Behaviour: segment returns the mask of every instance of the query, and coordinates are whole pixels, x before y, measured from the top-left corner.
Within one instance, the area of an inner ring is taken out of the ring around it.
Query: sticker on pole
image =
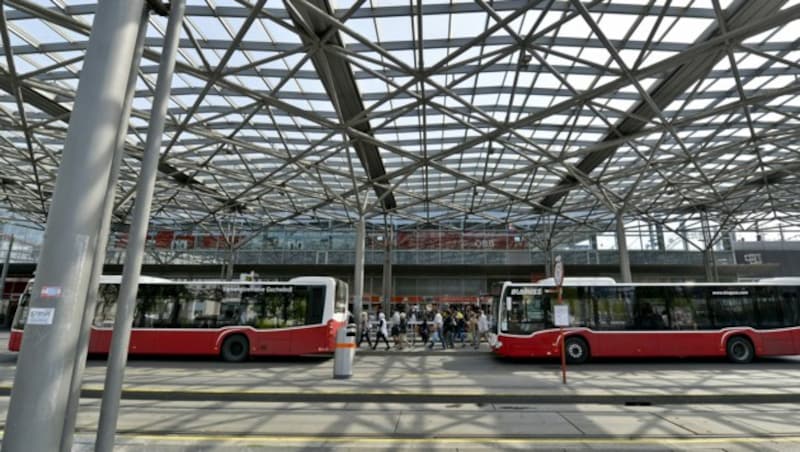
[[[569,305],[554,305],[554,326],[569,326],[570,322],[569,321]]]
[[[28,314],[27,323],[29,325],[50,325],[53,323],[55,311],[55,308],[31,308]]]
[[[53,298],[60,297],[62,293],[62,288],[59,286],[43,286],[40,293],[41,298]]]

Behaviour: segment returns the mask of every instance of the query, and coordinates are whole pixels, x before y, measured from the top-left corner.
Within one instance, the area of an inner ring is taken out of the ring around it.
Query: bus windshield
[[[501,298],[499,305],[500,314],[499,318],[500,332],[510,334],[530,334],[538,330],[551,327],[552,323],[551,318],[549,298],[545,296],[543,288],[539,287],[529,287],[507,286]]]

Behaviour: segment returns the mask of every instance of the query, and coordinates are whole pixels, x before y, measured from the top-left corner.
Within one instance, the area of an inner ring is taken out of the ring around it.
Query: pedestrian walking
[[[360,331],[360,335],[357,343],[357,347],[359,347],[364,339],[368,342],[368,346],[373,349],[372,342],[370,338],[370,325],[367,312],[362,312],[359,327]]]
[[[388,339],[388,335],[387,324],[385,316],[383,312],[379,312],[378,316],[379,320],[378,329],[376,336],[375,343],[371,346],[374,351],[382,338],[386,346],[387,351],[391,348]]]

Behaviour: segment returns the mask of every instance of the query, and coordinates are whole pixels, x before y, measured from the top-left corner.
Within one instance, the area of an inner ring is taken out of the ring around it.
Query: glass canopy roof
[[[327,220],[349,222],[363,214],[372,222],[400,224],[484,224],[526,228],[546,220],[605,229],[619,211],[629,218],[664,224],[703,214],[722,227],[772,218],[794,221],[797,214],[800,122],[800,2],[772,0],[527,1],[387,0],[343,1],[323,0],[188,0],[162,150],[162,164],[154,200],[153,221],[203,227],[232,212],[254,225]],[[96,3],[70,0],[5,0],[2,57],[0,64],[0,207],[36,223],[45,222]],[[152,13],[117,194],[116,223],[129,221],[167,18]]]

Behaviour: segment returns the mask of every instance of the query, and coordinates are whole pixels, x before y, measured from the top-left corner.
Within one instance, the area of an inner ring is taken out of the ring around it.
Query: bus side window
[[[99,288],[93,323],[95,327],[109,328],[113,327],[115,319],[116,309],[116,305],[119,289],[119,285],[113,284],[102,284]]]
[[[694,321],[695,315],[693,314],[694,308],[691,300],[687,295],[685,291],[682,287],[666,287],[665,290],[669,291],[667,295],[670,307],[670,323],[671,329],[680,330],[690,330],[698,328]]]
[[[777,289],[781,295],[782,310],[784,317],[784,326],[790,327],[795,326],[800,326],[800,306],[798,306],[798,295],[796,287],[778,287]]]
[[[781,300],[778,295],[779,288],[771,287],[753,287],[750,292],[755,295],[754,297],[756,304],[756,316],[758,320],[758,327],[767,329],[770,328],[779,328],[784,326],[784,316],[782,311]]]
[[[568,304],[570,317],[570,326],[590,327],[592,322],[593,314],[591,308],[591,304],[585,295],[589,291],[585,288],[581,287],[564,287],[562,290],[562,298],[564,302]]]
[[[634,309],[634,329],[654,330],[667,329],[669,323],[666,300],[664,296],[664,290],[660,287],[640,286],[635,288],[636,297]]]
[[[633,297],[633,290],[629,287],[595,287],[591,289],[592,298],[596,301],[596,312],[597,324],[596,328],[602,330],[623,330],[633,325],[632,311]]]
[[[719,328],[733,326],[752,325],[756,325],[756,319],[754,305],[754,300],[751,287],[747,289],[748,294],[738,294],[743,291],[735,287],[731,288],[722,286],[724,287],[718,287],[708,288],[709,304],[714,327]],[[715,295],[715,292],[724,294]]]
[[[309,305],[306,312],[305,321],[306,325],[318,324],[322,322],[325,305],[325,300],[327,288],[324,286],[311,286],[309,289]],[[344,311],[336,311],[340,313]]]

